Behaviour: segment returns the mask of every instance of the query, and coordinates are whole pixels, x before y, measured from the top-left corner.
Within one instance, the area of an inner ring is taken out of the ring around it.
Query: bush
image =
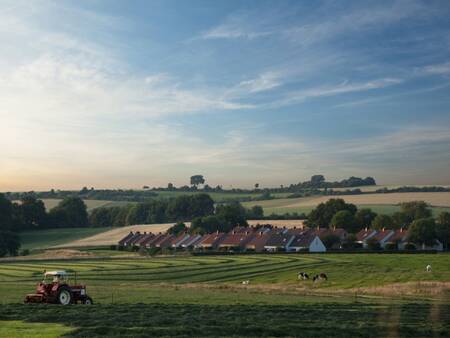
[[[26,256],[30,255],[30,251],[29,249],[25,249],[21,251],[20,255],[22,256]]]
[[[380,242],[373,238],[371,238],[367,240],[367,246],[369,250],[380,250],[381,248]]]
[[[114,250],[112,251],[117,250],[117,246],[115,245],[110,245],[110,250]]]
[[[148,254],[148,252],[146,248],[144,247],[140,247],[138,251],[138,254],[141,256],[147,256]]]
[[[404,249],[407,250],[416,250],[417,248],[415,244],[413,243],[407,243],[404,245]]]
[[[397,243],[391,242],[387,242],[385,246],[385,250],[393,251],[394,250],[398,250],[398,246]]]
[[[122,246],[117,246],[117,250],[120,251],[124,251],[124,247]]]

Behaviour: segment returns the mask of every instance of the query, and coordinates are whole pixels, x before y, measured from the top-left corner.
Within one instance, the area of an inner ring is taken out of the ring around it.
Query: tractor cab
[[[28,294],[25,299],[25,303],[54,303],[64,305],[82,303],[83,304],[92,304],[93,302],[91,298],[87,294],[85,285],[74,283],[77,285],[69,285],[69,276],[67,272],[63,270],[58,271],[52,271],[44,272],[44,279],[37,285],[35,294]]]

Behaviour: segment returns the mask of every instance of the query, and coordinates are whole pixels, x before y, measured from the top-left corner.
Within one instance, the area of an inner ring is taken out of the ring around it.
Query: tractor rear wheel
[[[72,293],[69,288],[65,287],[59,289],[57,297],[57,302],[62,305],[67,305],[72,303],[73,298]]]
[[[83,304],[88,305],[93,305],[93,301],[92,298],[91,298],[88,296],[87,296],[84,301]]]

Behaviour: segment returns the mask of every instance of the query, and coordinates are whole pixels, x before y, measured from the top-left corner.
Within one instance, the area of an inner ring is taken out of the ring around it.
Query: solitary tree
[[[204,179],[203,175],[192,175],[190,179],[190,183],[191,185],[196,187],[201,184],[203,184],[205,183],[205,179]]]

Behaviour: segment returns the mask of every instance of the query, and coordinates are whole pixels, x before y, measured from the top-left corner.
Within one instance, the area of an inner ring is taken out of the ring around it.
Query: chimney
[[[385,227],[383,227],[382,230],[383,233],[385,231]]]
[[[365,232],[369,231],[368,230],[368,227],[365,227]]]
[[[233,235],[236,233],[234,229],[232,232]]]
[[[400,230],[401,234],[403,231],[403,227],[401,227]]]
[[[217,236],[219,234],[219,230],[217,230],[216,232]]]
[[[296,229],[296,226],[294,226],[293,229]]]
[[[336,230],[336,226],[333,226],[333,230],[335,231]]]

